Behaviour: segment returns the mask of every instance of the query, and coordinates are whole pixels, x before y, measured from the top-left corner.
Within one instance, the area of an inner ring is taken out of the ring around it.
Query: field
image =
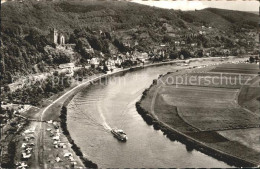
[[[182,86],[177,88],[173,87],[165,87],[160,90],[157,96],[156,103],[163,102],[168,105],[176,107],[179,116],[190,125],[197,129],[201,131],[223,130],[225,129],[242,128],[253,127],[258,126],[259,122],[255,115],[250,114],[239,106],[236,102],[236,97],[238,90],[232,89],[221,88],[195,87],[186,86]]]
[[[250,147],[250,146],[254,149],[260,152],[260,128],[254,128],[252,129],[235,130],[219,131],[218,133],[223,136],[233,141],[237,141],[246,146]]]
[[[246,64],[227,64],[219,66],[214,69],[211,70],[211,72],[222,72],[229,73],[246,74],[257,74],[259,71],[259,67],[258,65]]]
[[[207,87],[224,88],[228,88],[239,89],[244,85],[249,85],[251,80],[257,75],[251,74],[238,74],[222,72],[210,72],[215,69],[210,69],[212,70],[202,72],[198,72],[188,73],[180,75],[177,76],[172,74],[167,75],[162,79],[165,81],[165,85],[174,86],[186,85],[191,86],[202,86]]]
[[[153,114],[158,120],[163,122],[169,126],[201,142],[204,142],[208,146],[222,151],[233,156],[239,157],[259,164],[260,146],[259,141],[260,137],[259,132],[259,113],[260,89],[259,85],[260,79],[257,75],[259,70],[258,65],[241,63],[239,64],[224,64],[181,71],[166,74],[159,79],[157,84],[154,84],[141,102],[141,106]],[[189,79],[193,79],[192,83]],[[168,81],[170,79],[173,81]]]
[[[259,111],[259,101],[257,100],[260,96],[260,87],[251,87],[260,81],[256,74],[250,74],[258,71],[258,65],[248,64],[243,63],[237,64],[232,64],[228,63],[186,71],[168,74],[162,77],[157,86],[152,86],[151,93],[154,100],[154,110],[152,110],[158,117],[160,119],[171,125],[176,126],[176,116],[174,121],[173,118],[176,115],[190,127],[200,131],[212,131],[243,128],[259,127],[259,122],[257,114],[254,112]],[[240,73],[246,71],[251,72],[248,74]]]

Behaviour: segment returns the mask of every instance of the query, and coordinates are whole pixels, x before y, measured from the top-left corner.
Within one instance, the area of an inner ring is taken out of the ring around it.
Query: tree
[[[191,53],[186,49],[181,49],[179,56],[180,54],[180,56],[183,55],[184,59],[190,58],[191,57]]]
[[[5,92],[9,92],[10,91],[10,87],[8,85],[4,85],[4,90]]]
[[[10,72],[8,71],[6,71],[5,76],[6,83],[10,84],[11,82],[12,84],[12,76]]]
[[[165,43],[171,43],[172,42],[172,38],[168,35],[164,35],[162,42]]]
[[[11,119],[13,118],[13,114],[14,110],[12,109],[7,108],[6,110],[7,112],[8,118]]]
[[[75,48],[79,54],[80,53],[84,58],[88,59],[91,58],[91,54],[86,51],[86,49],[92,48],[91,47],[87,39],[85,38],[80,38],[76,40],[76,44]]]
[[[197,52],[197,56],[199,57],[203,57],[203,49],[199,49]]]
[[[113,44],[117,47],[120,52],[126,52],[127,51],[122,42],[121,42],[117,39],[116,38],[113,42]]]
[[[49,43],[45,36],[41,35],[37,30],[33,29],[31,29],[28,36],[25,37],[25,40],[29,42],[30,44],[35,46],[36,48],[37,49],[42,52],[44,52],[44,47],[48,44],[50,44],[50,41]]]
[[[186,40],[188,45],[189,44],[193,41],[192,40],[189,35]]]
[[[52,74],[55,76],[58,76],[59,75],[58,71],[56,71]]]
[[[180,56],[179,55],[177,51],[172,51],[172,53],[171,51],[169,55],[170,59],[176,59]]]
[[[255,62],[255,58],[252,56],[250,56],[249,61],[250,63],[254,63]]]

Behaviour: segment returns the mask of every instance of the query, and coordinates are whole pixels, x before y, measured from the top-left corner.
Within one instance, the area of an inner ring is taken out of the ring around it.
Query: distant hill
[[[212,43],[220,43],[225,40],[231,40],[240,36],[234,34],[242,29],[253,30],[257,28],[258,16],[252,13],[209,8],[201,10],[191,11],[185,11],[162,9],[124,1],[65,1],[41,2],[27,0],[23,2],[6,2],[1,5],[2,44],[2,49],[5,60],[5,71],[9,71],[10,75],[19,72],[26,73],[33,72],[32,67],[36,64],[46,64],[46,53],[44,53],[43,47],[50,43],[45,40],[46,35],[49,33],[49,29],[54,27],[59,30],[65,32],[66,38],[71,42],[75,43],[75,34],[75,29],[83,29],[88,32],[86,36],[91,45],[98,42],[102,47],[96,47],[93,49],[109,54],[109,48],[118,48],[119,51],[124,52],[120,48],[125,40],[134,41],[139,41],[138,49],[146,51],[150,49],[153,45],[156,45],[174,40],[181,40],[180,38],[189,32],[198,34],[202,26],[212,27],[215,31],[203,39],[210,41],[210,37],[220,36],[223,31],[230,33],[223,35],[224,40],[213,40]],[[96,34],[99,30],[109,33],[110,38],[102,38],[100,35]],[[169,32],[181,36],[170,37]],[[81,36],[79,32],[77,37]]]
[[[258,15],[259,15],[259,11],[247,11],[248,13],[252,13]]]
[[[139,25],[139,26],[151,24],[155,22],[160,22],[160,19],[164,19],[171,24],[176,24],[182,19],[185,21],[193,20],[197,22],[205,22],[208,24],[212,24],[221,28],[222,27],[226,28],[235,23],[244,25],[249,24],[249,26],[255,26],[251,21],[256,22],[258,16],[251,13],[218,9],[210,8],[197,11],[191,11],[184,12],[151,7],[139,4],[127,2],[115,1],[106,2],[104,1],[76,1],[40,2],[34,2],[26,1],[22,3],[16,2],[7,2],[2,5],[1,18],[4,26],[10,26],[23,25],[23,27],[28,28],[35,27],[45,32],[49,28],[54,26],[59,27],[65,30],[72,30],[80,26],[85,27],[89,27],[95,29],[111,29],[130,28]],[[248,19],[249,23],[245,23]]]

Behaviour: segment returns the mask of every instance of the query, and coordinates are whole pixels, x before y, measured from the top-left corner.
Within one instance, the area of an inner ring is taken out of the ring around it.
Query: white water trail
[[[112,130],[112,129],[108,124],[104,115],[103,116],[103,112],[100,105],[98,105],[97,108],[98,108],[98,112],[99,112],[101,117],[103,121],[102,124],[106,130]]]

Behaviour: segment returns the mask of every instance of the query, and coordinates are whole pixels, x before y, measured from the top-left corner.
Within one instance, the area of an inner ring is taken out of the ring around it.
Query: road
[[[63,104],[64,101],[74,92],[79,89],[83,88],[92,81],[94,81],[106,76],[108,76],[108,74],[104,74],[102,75],[94,76],[89,80],[85,81],[69,90],[63,94],[50,104],[46,107],[40,112],[39,122],[36,125],[36,129],[35,133],[36,135],[35,154],[35,159],[34,164],[36,165],[32,167],[37,168],[48,168],[48,167],[45,156],[47,156],[45,150],[44,151],[45,145],[44,145],[46,126],[46,122],[45,115],[48,111],[50,109],[57,104]],[[127,70],[129,69],[125,69],[115,72],[112,73],[112,74]],[[58,112],[52,112],[55,113],[60,113]]]
[[[39,122],[37,122],[36,127],[36,133],[35,131],[36,136],[35,153],[35,162],[34,160],[35,165],[34,168],[48,168],[48,163],[44,160],[46,160],[45,155],[47,158],[47,155],[44,148],[45,148],[44,142],[45,138],[46,124],[46,120],[47,120],[45,116],[51,108],[58,105],[61,107],[65,100],[71,95],[78,90],[85,87],[85,86],[91,82],[110,75],[113,74],[129,70],[131,68],[127,68],[127,69],[118,70],[118,71],[110,73],[111,74],[106,74],[94,76],[90,79],[82,82],[82,83],[77,85],[71,89],[67,91],[50,104],[41,111],[40,112]],[[146,65],[143,66],[146,67],[154,65],[159,65],[168,64],[165,62],[161,63],[158,63]],[[171,61],[167,63],[176,63],[181,61]],[[55,111],[57,112],[52,112],[53,114],[58,113],[58,117],[60,112],[61,111]],[[54,120],[56,119],[51,119],[48,115],[48,120]],[[136,66],[139,67],[141,66]],[[136,67],[131,67],[134,68]]]

